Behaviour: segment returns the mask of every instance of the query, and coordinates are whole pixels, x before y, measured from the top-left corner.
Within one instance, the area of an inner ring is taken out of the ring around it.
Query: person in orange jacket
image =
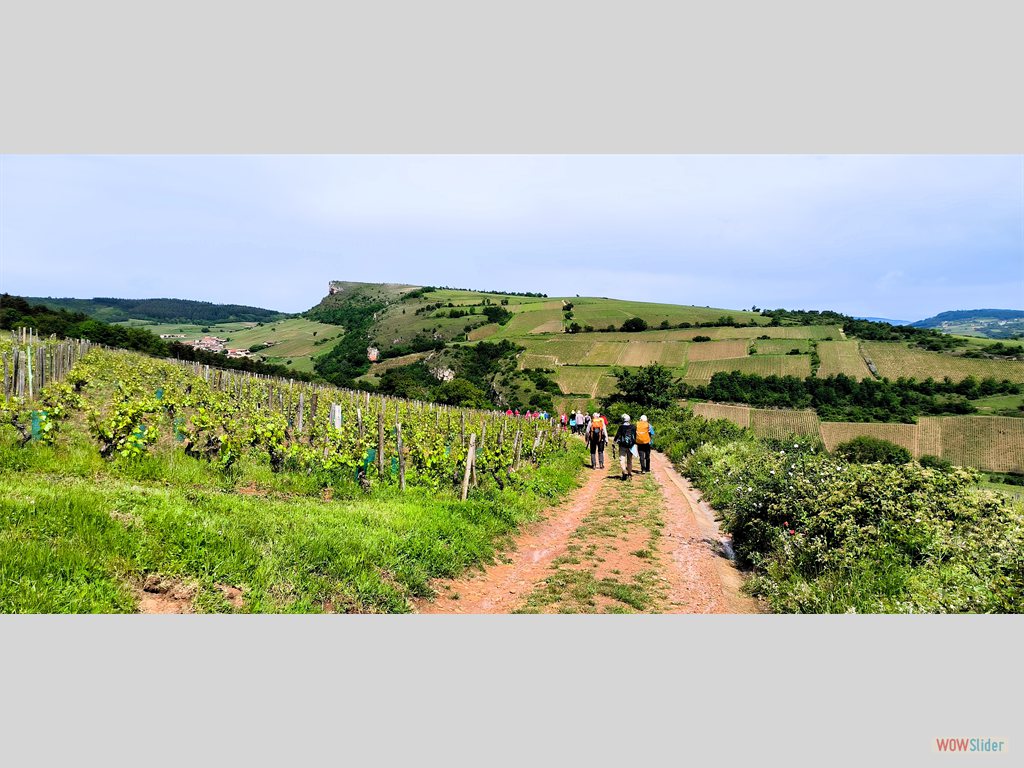
[[[606,422],[600,414],[595,412],[589,423],[586,436],[591,455],[591,469],[604,469],[604,452],[608,437]]]
[[[647,415],[642,415],[639,421],[636,425],[636,435],[635,439],[638,452],[641,473],[650,473],[650,456],[654,433],[654,427],[649,423]]]

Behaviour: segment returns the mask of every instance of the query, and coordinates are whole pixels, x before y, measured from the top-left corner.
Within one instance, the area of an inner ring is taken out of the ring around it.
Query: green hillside
[[[1024,310],[998,309],[977,309],[975,310],[961,310],[944,312],[937,315],[911,324],[913,327],[937,329],[950,334],[969,336],[976,336],[994,339],[1013,339],[1024,338]]]
[[[400,387],[396,394],[426,397],[432,377],[445,370],[459,378],[469,378],[499,405],[594,409],[601,398],[615,391],[614,370],[659,363],[670,369],[677,380],[696,387],[708,385],[720,374],[740,373],[763,377],[823,378],[842,374],[857,380],[912,378],[961,381],[967,377],[1024,383],[1024,348],[981,338],[958,338],[932,330],[868,322],[832,312],[793,310],[748,311],[692,305],[637,302],[601,297],[559,297],[506,294],[408,285],[333,282],[332,293],[306,314],[309,319],[344,326],[343,343],[320,356],[316,371],[341,383],[348,375],[359,387]],[[466,373],[457,350],[481,344],[494,345],[503,341],[515,346],[513,370],[505,362],[486,372]],[[377,349],[378,362],[368,362],[369,348]],[[968,387],[970,397],[982,396]]]
[[[286,317],[285,313],[256,307],[167,298],[141,299],[98,298],[88,299],[42,297],[25,297],[30,304],[41,304],[52,309],[80,312],[92,318],[105,322],[114,323],[132,320],[141,320],[156,323],[203,323],[263,322]]]

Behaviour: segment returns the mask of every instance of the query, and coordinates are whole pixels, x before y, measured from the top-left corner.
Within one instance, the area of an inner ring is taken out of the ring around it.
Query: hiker
[[[655,431],[652,425],[650,424],[646,415],[642,415],[639,422],[636,425],[636,443],[641,472],[645,474],[650,472],[650,454]]]
[[[633,449],[636,444],[636,427],[631,423],[629,414],[623,414],[621,424],[616,432],[615,443],[618,451],[623,480],[631,480],[632,475]]]
[[[596,412],[593,418],[588,425],[587,440],[590,448],[592,469],[604,469],[604,453],[608,435],[605,422]]]
[[[570,428],[572,434],[578,434],[576,416],[574,412],[570,417],[569,422]]]

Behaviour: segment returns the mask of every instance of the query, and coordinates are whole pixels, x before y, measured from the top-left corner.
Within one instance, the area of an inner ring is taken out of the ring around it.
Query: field
[[[603,377],[607,377],[607,369],[600,367],[565,366],[558,369],[553,377],[558,384],[564,394],[586,395],[591,398],[598,395],[599,385]]]
[[[956,382],[970,376],[980,379],[991,377],[1001,380],[1005,379],[1024,384],[1024,361],[975,359],[913,349],[898,343],[878,342],[863,342],[863,348],[877,368],[880,375],[892,379],[903,377],[913,377],[921,380],[930,377],[938,381],[949,375]]]
[[[689,403],[696,415],[710,420],[715,419],[725,419],[745,428],[750,426],[750,413],[751,409],[747,406],[739,406],[700,402]]]
[[[859,351],[859,342],[852,340],[848,341],[822,341],[818,343],[817,348],[821,363],[817,373],[818,377],[826,377],[844,374],[858,380],[873,377]]]
[[[821,422],[820,431],[823,442],[829,451],[835,450],[836,446],[859,436],[868,436],[886,440],[906,448],[913,455],[917,455],[918,424],[883,423],[859,423]]]
[[[974,400],[973,404],[978,408],[980,415],[1024,416],[1024,395],[1000,395]]]
[[[723,340],[692,344],[688,352],[688,358],[690,362],[717,360],[747,357],[749,343],[743,340]]]
[[[816,437],[820,435],[818,415],[812,411],[777,409],[751,409],[750,420],[750,427],[754,433],[760,437],[782,439],[792,434],[812,436]]]
[[[251,323],[234,323],[208,326],[146,323],[139,321],[129,321],[122,324],[144,328],[155,334],[185,334],[186,339],[169,339],[169,341],[190,341],[209,335],[227,339],[225,347],[246,349],[257,344],[271,344],[272,346],[258,353],[257,358],[265,358],[267,362],[285,365],[291,360],[291,367],[299,371],[313,371],[313,357],[331,348],[330,342],[342,335],[343,329],[337,326],[321,323],[304,318],[293,318],[263,324]]]
[[[926,436],[929,450],[934,448],[936,432],[940,440],[940,452],[935,454],[961,465],[978,467],[991,471],[1024,473],[1024,419],[1005,417],[985,417],[965,416],[961,417],[929,417],[921,420],[922,436]]]
[[[651,342],[635,341],[624,344],[616,363],[622,366],[643,366],[662,361],[665,346],[665,342]]]
[[[1024,419],[1006,417],[958,416],[922,417],[918,424],[838,422],[821,422],[813,411],[751,408],[747,406],[700,402],[687,402],[696,415],[709,419],[726,419],[742,427],[748,427],[759,437],[782,438],[794,434],[820,437],[828,450],[832,451],[839,444],[860,436],[870,436],[890,441],[909,450],[916,459],[924,455],[938,456],[956,464],[994,472],[1024,472]]]
[[[810,353],[810,341],[806,339],[758,339],[753,342],[757,354],[774,354],[779,355],[786,354],[795,349],[804,354]]]
[[[780,356],[757,355],[749,357],[732,359],[690,362],[685,371],[684,381],[691,384],[707,384],[714,373],[736,371],[748,374],[787,376],[788,375],[804,378],[810,376],[810,357],[805,355],[795,356],[784,355]]]
[[[578,475],[583,447],[549,432],[545,423],[379,397],[327,387],[163,361],[127,353],[93,350],[75,364],[65,383],[53,381],[41,396],[47,415],[38,438],[21,440],[20,432],[35,420],[36,401],[0,400],[7,420],[0,427],[0,613],[243,612],[405,612],[413,598],[430,594],[429,581],[492,560],[496,542],[573,488]],[[464,500],[459,495],[470,432],[482,436],[488,439],[478,452],[474,479]]]

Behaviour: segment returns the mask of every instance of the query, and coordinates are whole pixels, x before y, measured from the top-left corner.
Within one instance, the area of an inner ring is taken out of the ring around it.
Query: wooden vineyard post
[[[300,391],[298,402],[298,409],[296,422],[297,432],[300,436],[303,431],[303,421],[304,399],[304,393]]]
[[[399,485],[401,491],[405,491],[405,464],[401,428],[400,422],[396,424],[396,436],[398,455],[399,477]]]
[[[498,445],[499,451],[503,448],[506,426],[506,419],[502,419],[501,428],[499,434]]]
[[[316,427],[316,417],[318,401],[318,392],[314,390],[311,398],[310,417],[310,433],[309,442],[312,446],[315,437]]]
[[[460,415],[461,415],[460,426],[460,444],[464,449],[466,446],[466,438],[465,423],[466,419],[465,415],[465,411],[462,411]]]
[[[514,452],[513,469],[518,469],[520,462],[522,442],[522,433],[521,429],[517,429],[514,441]]]
[[[385,403],[381,402],[381,409],[378,413],[378,430],[377,463],[378,473],[381,478],[384,474],[384,432],[385,416],[383,407]]]
[[[468,494],[468,490],[471,473],[473,469],[475,461],[476,445],[476,434],[471,434],[469,446],[466,457],[466,462],[461,494],[461,500],[466,501]]]
[[[365,434],[361,407],[356,407],[356,412],[358,435],[358,441],[359,449],[362,450]]]

